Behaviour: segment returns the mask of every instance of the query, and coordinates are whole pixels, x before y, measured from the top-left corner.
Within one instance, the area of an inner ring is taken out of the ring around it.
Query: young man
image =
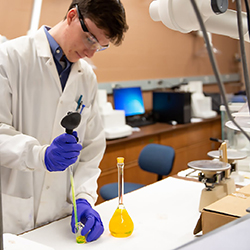
[[[74,163],[73,167],[78,213],[78,217],[85,225],[81,234],[85,235],[88,231],[87,241],[96,240],[104,231],[100,216],[92,207],[96,201],[97,179],[100,173],[99,165],[105,150],[105,138],[96,98],[97,92],[97,86],[96,77],[91,68],[82,58],[86,57],[90,58],[97,52],[108,48],[110,42],[120,46],[127,28],[125,12],[120,0],[73,0],[63,21],[51,28],[43,26],[32,36],[25,36],[3,43],[0,47],[0,159],[2,190],[4,232],[20,233],[52,221],[72,213],[72,233],[75,229],[74,215],[70,190],[70,180],[68,167]],[[75,130],[74,135],[66,134],[61,124],[62,118],[70,111],[76,111],[78,104],[85,104],[81,116],[81,123]]]

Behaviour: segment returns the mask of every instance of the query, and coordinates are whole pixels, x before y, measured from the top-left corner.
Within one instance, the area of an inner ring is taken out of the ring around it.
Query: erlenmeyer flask
[[[111,233],[112,236],[117,237],[127,237],[131,235],[133,231],[134,227],[134,226],[133,222],[126,209],[123,202],[124,190],[124,158],[122,157],[118,157],[117,159],[118,175],[118,195],[119,201],[118,206],[113,215],[109,223],[109,229]]]

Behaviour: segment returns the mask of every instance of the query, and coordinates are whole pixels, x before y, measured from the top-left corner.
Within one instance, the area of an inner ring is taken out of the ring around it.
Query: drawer
[[[196,124],[193,126],[188,128],[187,132],[189,145],[190,145],[201,142],[202,141],[209,141],[211,136],[211,125],[209,124]]]
[[[186,147],[188,144],[188,137],[187,130],[185,129],[179,129],[175,131],[173,131],[166,133],[161,134],[160,139],[160,144],[171,146],[175,149],[175,150],[179,148]]]
[[[104,173],[107,169],[108,170],[116,168],[116,161],[117,157],[124,157],[125,153],[125,148],[123,144],[113,144],[115,145],[111,145],[107,146],[104,156],[100,164],[100,168]]]
[[[147,145],[151,143],[159,143],[158,136],[149,136],[151,137],[140,138],[142,139],[132,141],[125,144],[125,164],[128,163],[136,161],[137,163],[139,155],[142,149]]]

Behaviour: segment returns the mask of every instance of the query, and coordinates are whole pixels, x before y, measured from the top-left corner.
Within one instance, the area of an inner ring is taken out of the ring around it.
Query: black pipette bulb
[[[81,115],[77,112],[68,112],[66,116],[61,120],[61,125],[66,129],[66,133],[71,134],[72,134],[74,129],[80,124],[81,119]]]

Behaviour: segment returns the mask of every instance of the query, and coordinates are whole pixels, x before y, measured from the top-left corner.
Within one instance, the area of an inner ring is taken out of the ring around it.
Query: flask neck
[[[117,164],[118,170],[118,191],[119,205],[123,205],[124,189],[124,163],[119,163]]]

